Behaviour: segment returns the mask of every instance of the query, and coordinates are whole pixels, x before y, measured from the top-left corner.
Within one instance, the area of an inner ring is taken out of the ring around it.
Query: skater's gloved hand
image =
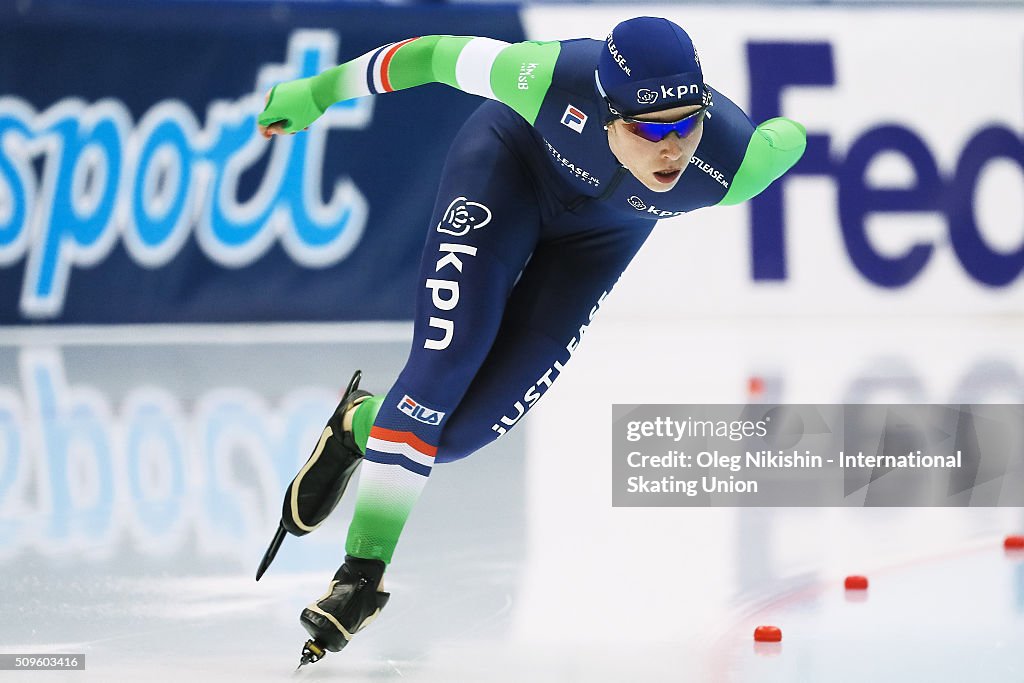
[[[258,118],[258,128],[261,135],[268,139],[277,134],[292,134],[305,129],[322,115],[326,107],[321,108],[316,101],[312,86],[313,78],[304,78],[279,84],[269,91],[265,98],[265,108]]]

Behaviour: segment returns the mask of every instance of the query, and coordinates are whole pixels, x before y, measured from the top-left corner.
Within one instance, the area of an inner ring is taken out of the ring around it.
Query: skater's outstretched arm
[[[266,137],[279,133],[293,133],[308,127],[332,104],[353,98],[395,91],[429,83],[442,83],[463,91],[504,102],[532,124],[535,120],[550,83],[560,48],[559,42],[525,42],[512,44],[488,38],[432,35],[410,39],[382,47],[314,76],[283,83],[274,87],[258,120],[261,133]]]

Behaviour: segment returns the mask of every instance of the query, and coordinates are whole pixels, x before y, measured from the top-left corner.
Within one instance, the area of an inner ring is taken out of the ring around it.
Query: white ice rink
[[[302,539],[288,538],[266,577],[257,585],[254,572],[277,521],[283,489],[310,449],[351,370],[360,366],[369,389],[383,391],[403,363],[408,327],[257,327],[183,331],[122,331],[116,335],[42,329],[2,332],[0,345],[0,653],[85,653],[85,672],[0,672],[0,681],[247,681],[308,680],[382,681],[708,681],[719,683],[774,681],[1024,681],[1024,559],[1003,553],[1003,535],[1024,532],[1021,509],[826,508],[630,509],[611,507],[611,403],[742,403],[750,399],[751,377],[763,384],[759,399],[782,402],[1024,403],[1024,327],[1001,320],[850,320],[815,323],[765,318],[741,324],[708,318],[669,323],[626,322],[614,315],[595,324],[561,379],[517,430],[463,462],[436,468],[406,530],[385,583],[393,598],[384,613],[346,649],[292,676],[305,635],[297,620],[300,609],[320,593],[341,560],[351,495],[324,527]],[[872,586],[859,601],[844,592],[841,579],[851,573],[867,574]],[[754,647],[752,630],[769,623],[783,630],[782,644]]]

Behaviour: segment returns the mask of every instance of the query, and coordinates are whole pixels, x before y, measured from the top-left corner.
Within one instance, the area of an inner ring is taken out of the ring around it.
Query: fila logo
[[[398,406],[399,410],[416,420],[429,425],[438,425],[445,416],[445,413],[428,408],[418,403],[406,394]]]
[[[561,120],[562,124],[581,134],[588,118],[587,115],[577,108],[570,104],[566,109]]]

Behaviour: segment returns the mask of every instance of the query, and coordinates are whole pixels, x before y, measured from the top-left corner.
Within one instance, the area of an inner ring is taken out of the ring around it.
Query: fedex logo
[[[837,150],[830,133],[809,131],[806,152],[793,169],[751,202],[751,258],[754,280],[771,281],[786,280],[788,269],[783,196],[788,180],[796,176],[828,177],[834,181],[842,240],[853,267],[871,283],[884,288],[903,288],[918,279],[936,255],[936,247],[948,244],[963,270],[976,282],[991,287],[1005,287],[1017,281],[1024,267],[1024,247],[1019,238],[1012,247],[992,245],[980,227],[974,198],[989,164],[1012,165],[1024,173],[1024,141],[1020,132],[996,123],[987,123],[973,132],[948,170],[940,168],[933,150],[915,129],[900,122],[887,122],[872,126],[851,139],[845,153]],[[751,88],[750,116],[756,122],[791,113],[799,120],[799,113],[782,111],[782,93],[807,87],[832,87],[836,85],[835,59],[831,42],[769,43],[749,42],[746,49]],[[888,214],[934,214],[944,219],[949,239],[916,238],[898,254],[876,243],[867,227],[871,218]],[[868,172],[876,158],[898,156],[911,171],[910,182],[898,187],[873,184]]]
[[[588,118],[587,115],[577,108],[570,104],[566,109],[561,120],[562,124],[578,133],[582,133]]]
[[[398,406],[399,410],[420,422],[430,425],[439,425],[445,416],[444,412],[434,410],[420,404],[406,394]]]

